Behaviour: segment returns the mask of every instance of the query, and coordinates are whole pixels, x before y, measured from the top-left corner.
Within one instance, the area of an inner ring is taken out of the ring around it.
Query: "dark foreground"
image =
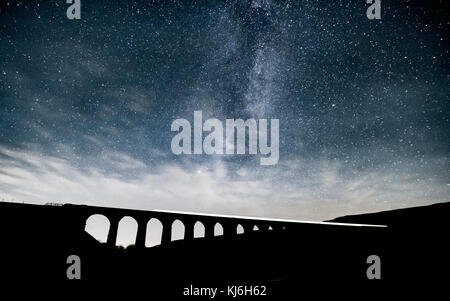
[[[126,249],[118,248],[110,244],[101,244],[84,231],[85,216],[94,207],[69,205],[57,206],[45,206],[11,203],[0,203],[1,265],[1,282],[6,288],[9,283],[20,283],[22,287],[37,283],[80,292],[86,289],[105,290],[104,293],[137,292],[142,291],[149,297],[158,296],[157,301],[171,298],[184,299],[186,294],[211,293],[207,288],[216,289],[214,299],[272,298],[280,300],[280,296],[301,296],[307,291],[314,291],[316,296],[336,294],[329,289],[336,286],[347,295],[359,292],[356,288],[364,288],[363,294],[383,291],[387,286],[391,289],[400,284],[407,284],[411,287],[431,284],[442,285],[449,281],[449,257],[448,236],[450,203],[446,203],[370,214],[337,218],[334,222],[383,225],[388,227],[375,227],[311,224],[274,223],[270,231],[263,226],[261,231],[247,231],[239,236],[225,231],[223,236],[213,236],[169,242],[152,248],[133,246]],[[69,266],[66,259],[71,255],[77,255],[80,259],[81,279],[68,280],[67,273]],[[371,254],[380,257],[380,279],[368,279],[367,272],[371,264],[366,261]],[[166,214],[160,217],[167,222],[179,217]],[[195,298],[213,299],[210,295]],[[205,222],[214,222],[213,218],[205,218]],[[240,220],[223,220],[225,224]]]

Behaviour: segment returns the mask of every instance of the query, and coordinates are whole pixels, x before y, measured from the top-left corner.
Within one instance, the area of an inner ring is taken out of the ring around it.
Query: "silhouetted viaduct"
[[[84,230],[87,219],[94,215],[101,215],[107,218],[110,223],[107,239],[107,244],[112,246],[116,244],[118,229],[120,221],[125,217],[131,217],[138,223],[135,244],[137,248],[145,247],[147,224],[154,218],[162,224],[161,245],[169,244],[172,240],[172,226],[175,221],[180,221],[184,226],[184,240],[190,240],[194,239],[194,227],[196,223],[201,223],[204,227],[204,238],[210,238],[215,236],[214,231],[216,225],[220,225],[223,231],[222,236],[225,238],[238,234],[237,230],[240,225],[243,229],[243,232],[247,234],[253,231],[281,231],[302,228],[306,231],[311,227],[326,227],[330,229],[337,227],[384,227],[379,225],[373,225],[325,222],[311,222],[269,219],[215,215],[180,212],[161,211],[159,210],[150,211],[101,207],[82,205],[64,204],[62,207],[70,210],[72,216],[77,218],[76,224],[78,229]]]
[[[0,279],[21,279],[27,274],[32,281],[37,276],[29,271],[37,271],[41,280],[56,280],[66,279],[67,259],[69,255],[78,255],[82,261],[82,279],[109,281],[145,281],[153,284],[154,291],[161,285],[174,281],[182,285],[186,281],[213,281],[225,283],[230,280],[249,280],[309,282],[366,280],[367,257],[374,254],[383,260],[383,279],[414,279],[422,275],[439,279],[439,270],[445,271],[442,260],[449,253],[443,237],[447,237],[449,203],[354,216],[342,217],[330,222],[311,222],[177,212],[155,210],[151,211],[67,204],[41,205],[1,202],[0,207],[0,235],[4,243],[0,249],[0,259],[3,272]],[[108,231],[103,231],[102,243],[94,239],[92,233],[86,233],[86,225],[94,215],[101,215],[104,222],[109,221]],[[121,244],[122,222],[125,217],[133,218],[134,248],[117,248],[115,244]],[[173,238],[175,221],[184,226],[184,235]],[[146,248],[146,243],[155,234],[162,246]],[[153,232],[152,220],[158,221],[158,232]],[[221,234],[214,231],[218,224],[221,228]],[[197,224],[203,225],[198,232]]]

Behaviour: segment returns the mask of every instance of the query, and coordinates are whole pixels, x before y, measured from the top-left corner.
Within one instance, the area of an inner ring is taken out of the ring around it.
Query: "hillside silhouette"
[[[271,295],[293,293],[299,283],[359,283],[363,285],[373,285],[378,281],[388,282],[405,281],[443,281],[449,263],[445,260],[449,250],[447,244],[450,203],[350,216],[339,217],[327,223],[296,223],[220,217],[96,207],[66,204],[59,206],[36,205],[0,202],[0,213],[2,284],[18,280],[22,283],[33,282],[64,282],[69,285],[77,281],[88,282],[129,284],[146,283],[146,287],[155,292],[161,292],[170,286],[170,294],[177,296],[185,285],[198,283],[200,286],[230,284],[266,285],[271,288]],[[133,216],[144,224],[152,217],[159,218],[164,226],[160,245],[148,248],[141,244],[146,233],[138,230],[135,245],[124,248],[115,246],[114,223],[123,216]],[[99,213],[105,215],[111,222],[107,243],[101,243],[83,230],[88,216]],[[377,255],[382,259],[382,280],[368,280],[366,273],[368,265],[366,260],[369,255]],[[67,257],[74,254],[81,258],[81,280],[67,280]],[[172,242],[167,228],[175,220],[181,220],[186,226],[185,239]],[[205,224],[205,237],[192,238],[192,225],[198,219]],[[224,226],[223,236],[214,236],[210,229],[218,221]],[[244,233],[239,235],[234,231],[236,224],[243,225]],[[258,225],[259,231],[252,231],[254,225]],[[370,225],[386,225],[381,227]]]

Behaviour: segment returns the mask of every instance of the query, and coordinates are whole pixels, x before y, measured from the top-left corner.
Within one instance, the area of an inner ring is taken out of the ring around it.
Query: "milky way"
[[[448,201],[450,193],[449,134],[449,70],[447,1],[382,1],[382,20],[367,20],[365,1],[82,1],[81,20],[67,20],[65,1],[49,1],[1,1],[0,13],[0,199],[35,203],[65,202],[147,209],[168,209],[287,218],[324,219],[340,215]],[[173,155],[170,149],[172,121],[178,118],[192,119],[194,110],[201,110],[206,118],[276,118],[280,120],[280,160],[276,166],[260,166],[258,156],[235,156]]]

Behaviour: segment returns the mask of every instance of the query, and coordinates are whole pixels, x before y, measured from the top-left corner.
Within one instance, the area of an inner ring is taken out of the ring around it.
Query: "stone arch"
[[[148,222],[146,226],[146,235],[145,246],[147,247],[151,247],[162,244],[161,243],[163,227],[162,222],[155,218],[151,218]]]
[[[245,232],[243,226],[240,224],[238,224],[236,228],[236,234],[243,234]]]
[[[109,219],[105,216],[100,214],[93,214],[87,218],[84,230],[98,241],[102,243],[106,243],[110,227],[110,223]]]
[[[205,227],[203,223],[199,221],[197,221],[194,225],[194,238],[196,238],[205,237]]]
[[[178,219],[177,219],[172,223],[171,228],[171,241],[180,240],[184,239],[185,233],[185,227],[183,223]]]
[[[138,224],[136,220],[132,217],[128,216],[123,216],[118,225],[118,229],[116,241],[116,245],[126,247],[130,245],[134,245],[136,241],[136,237],[138,228]]]
[[[214,236],[222,236],[224,231],[223,230],[223,226],[218,222],[217,222],[214,227]]]

